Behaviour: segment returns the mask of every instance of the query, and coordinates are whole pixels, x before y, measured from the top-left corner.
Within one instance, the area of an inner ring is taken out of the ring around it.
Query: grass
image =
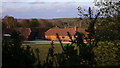
[[[48,52],[48,51],[51,46],[50,44],[33,44],[29,46],[32,48],[30,49],[34,49],[32,50],[36,51],[34,50],[38,48],[39,49],[39,53],[41,62],[42,64],[46,59]],[[54,50],[55,53],[61,53],[62,52],[62,48],[61,48],[60,44],[55,44],[54,47],[55,47]],[[27,45],[22,45],[25,46]]]
[[[27,44],[21,46],[26,47],[26,45],[28,45],[32,48],[30,49],[34,49],[32,50],[36,51],[34,50],[38,48],[39,50],[39,54],[42,65],[44,62],[45,60],[46,62],[46,59],[49,49],[51,46],[50,44],[37,44],[29,43],[25,43]],[[61,53],[62,51],[61,45],[59,44],[55,44],[53,45],[54,47],[54,53]],[[63,44],[64,47],[66,44]],[[29,45],[29,44],[30,44],[31,45]]]
[[[99,46],[94,48],[93,51],[94,49],[95,55],[96,53],[98,57],[96,58],[99,59],[100,59],[99,56],[102,56],[103,57],[103,61],[104,60],[107,60],[106,58],[108,58],[109,61],[110,58],[113,59],[111,58],[112,56],[115,56],[113,55],[115,54],[111,55],[110,54],[112,54],[114,52],[108,52],[111,51],[115,51],[115,49],[113,49],[117,47],[112,47],[114,44],[113,42],[109,42],[105,41],[107,42],[103,41],[105,42],[99,42],[98,44]],[[37,47],[39,49],[39,53],[41,62],[42,64],[46,59],[46,57],[48,53],[48,51],[51,46],[50,44],[36,44],[26,43],[26,45],[32,44],[30,45],[31,47],[31,49],[35,50]],[[54,48],[55,46],[54,51],[56,53],[61,53],[62,52],[62,48],[61,48],[60,44],[54,44]],[[118,42],[115,44],[119,45],[120,45],[120,41],[116,41]],[[108,56],[111,56],[109,57],[106,56],[107,53],[108,54],[110,55]],[[97,65],[99,65],[103,64],[101,63],[99,64]],[[98,60],[98,61],[102,61],[102,60]],[[103,54],[101,53],[106,53],[104,54]],[[65,43],[64,45],[66,45]],[[25,46],[24,44],[23,46]],[[105,55],[104,57],[103,55],[104,55]],[[105,63],[105,65],[106,65],[106,64]]]

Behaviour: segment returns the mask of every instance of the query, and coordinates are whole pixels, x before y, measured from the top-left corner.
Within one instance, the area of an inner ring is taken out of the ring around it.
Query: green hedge
[[[120,55],[120,41],[116,41],[112,42],[104,41],[106,42],[100,42],[98,43],[98,47],[96,47],[93,49],[95,54],[95,59],[97,63],[98,66],[113,66],[120,65],[120,57],[119,59]]]

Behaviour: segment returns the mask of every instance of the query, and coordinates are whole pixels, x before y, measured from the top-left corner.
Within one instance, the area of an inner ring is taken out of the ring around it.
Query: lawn
[[[97,65],[105,65],[103,64],[108,65],[113,65],[111,64],[115,65],[119,65],[119,62],[117,58],[116,60],[116,57],[120,57],[115,54],[120,52],[118,52],[119,50],[120,44],[120,40],[119,42],[118,40],[116,44],[111,42],[99,42],[98,47],[96,47],[93,49],[96,56],[95,58],[97,62]],[[46,57],[48,53],[48,51],[51,46],[50,44],[33,44],[29,46],[31,47],[31,49],[35,50],[37,47],[39,49],[39,53],[41,62],[42,64],[46,59]],[[61,53],[62,52],[62,48],[61,48],[60,44],[54,44],[54,52],[57,53]],[[66,45],[65,43],[64,45]],[[25,46],[24,44],[23,46]]]
[[[34,49],[32,50],[36,51],[34,50],[38,48],[39,50],[40,59],[42,62],[40,63],[43,63],[46,59],[49,49],[51,46],[50,44],[33,44],[29,46],[32,48],[30,49]],[[60,44],[54,44],[54,52],[57,53],[61,53],[62,52],[62,48],[61,48]],[[22,45],[24,46],[28,45],[26,44],[27,45]]]

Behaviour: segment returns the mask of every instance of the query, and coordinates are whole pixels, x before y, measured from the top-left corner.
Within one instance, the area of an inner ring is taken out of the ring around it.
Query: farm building
[[[76,31],[80,32],[84,34],[88,34],[85,32],[85,28],[80,28],[75,27],[71,28],[52,28],[45,32],[45,38],[49,40],[58,40],[56,36],[56,33],[58,33],[61,40],[64,41],[70,41],[69,37],[67,33],[68,31],[71,35],[73,40],[74,38],[75,40],[74,36],[76,32]]]
[[[25,38],[23,39],[28,40],[28,38],[31,33],[31,29],[29,28],[16,28],[15,30],[21,33],[21,35]]]
[[[4,36],[5,35],[7,34],[8,36],[8,34],[11,35],[14,30],[18,31],[19,33],[20,31],[21,36],[23,36],[25,40],[27,40],[31,32],[31,29],[29,28],[13,28],[15,29],[12,28],[7,28],[2,31]]]

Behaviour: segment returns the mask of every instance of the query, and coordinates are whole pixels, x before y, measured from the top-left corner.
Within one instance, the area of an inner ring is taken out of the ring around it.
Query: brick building
[[[74,36],[76,32],[76,31],[80,32],[84,34],[88,34],[85,32],[85,28],[80,28],[74,27],[72,28],[52,28],[45,32],[45,39],[52,40],[58,40],[56,36],[56,33],[58,33],[61,40],[65,41],[69,41],[70,40],[68,35],[67,33],[68,31],[71,35],[73,40],[74,38],[75,40]]]

